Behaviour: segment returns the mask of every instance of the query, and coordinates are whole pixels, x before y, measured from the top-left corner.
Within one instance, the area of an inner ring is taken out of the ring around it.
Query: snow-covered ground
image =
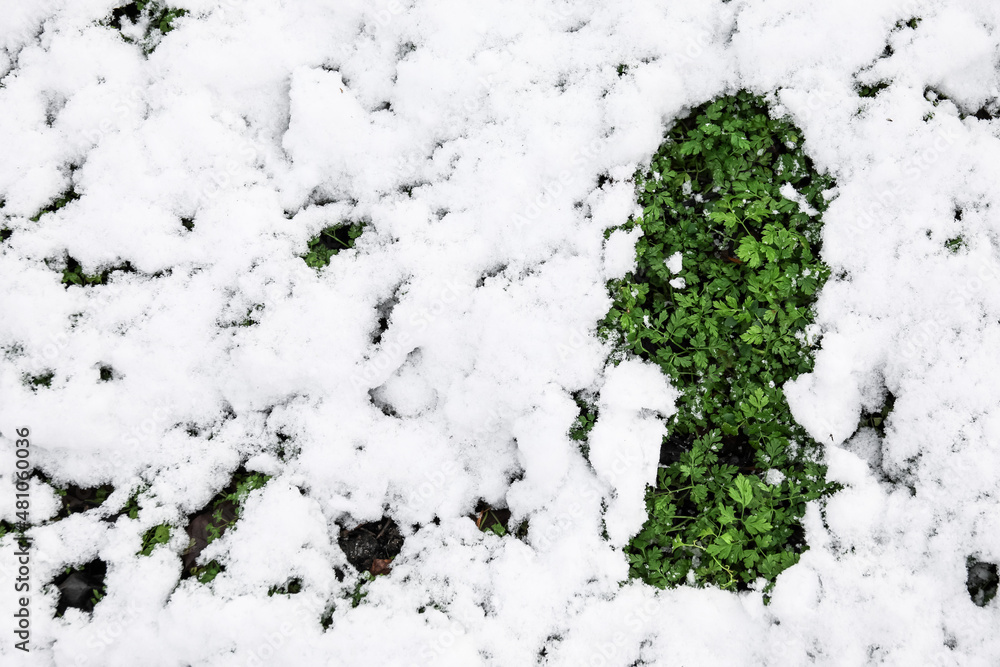
[[[35,586],[97,556],[108,563],[107,594],[90,617],[75,609],[53,620],[56,593],[32,590],[31,654],[14,649],[16,549],[9,535],[0,547],[0,658],[3,664],[78,666],[215,665],[994,665],[1000,663],[999,604],[976,607],[966,589],[966,557],[1000,561],[1000,121],[969,117],[999,95],[1000,4],[986,0],[905,2],[871,0],[589,1],[176,0],[188,12],[148,57],[105,25],[116,0],[0,0],[0,197],[11,238],[0,250],[0,518],[14,519],[14,429],[31,427],[32,462],[58,481],[85,486],[111,482],[119,506],[141,482],[151,487],[138,521],[103,522],[91,512],[34,528],[31,577]],[[825,220],[823,257],[834,273],[817,302],[822,341],[814,372],[785,387],[797,419],[826,447],[830,476],[846,488],[804,517],[809,551],[779,578],[767,607],[760,591],[738,594],[688,588],[660,591],[630,580],[621,547],[639,529],[674,391],[657,369],[632,360],[610,369],[594,328],[609,306],[604,281],[629,270],[634,235],[602,236],[635,210],[630,175],[657,149],[666,127],[687,109],[741,87],[765,94],[804,131],[807,151],[840,185]],[[239,525],[209,547],[228,567],[210,586],[179,578],[183,531],[147,558],[134,556],[146,529],[200,510],[242,462],[274,478],[250,497]],[[355,609],[347,601],[355,582],[337,542],[340,527],[383,517],[392,515],[407,536],[402,552]],[[300,260],[309,238],[339,220],[370,220],[358,244],[317,273]],[[70,287],[44,262],[70,254],[89,272],[127,261],[137,270],[97,287]],[[567,434],[577,412],[571,392],[599,390],[600,415],[587,461]],[[481,498],[531,526],[525,540],[482,533],[467,516]],[[878,407],[886,389],[897,398],[883,441],[856,428],[861,411]],[[40,523],[56,512],[52,490],[32,484],[32,519]],[[29,219],[71,187],[82,197],[35,223]],[[301,594],[267,597],[267,590],[294,575],[304,582]],[[856,84],[892,81],[876,98],[858,98]],[[285,463],[273,454],[279,431],[298,452]],[[52,386],[32,391],[21,379],[49,371]],[[258,304],[256,327],[226,327]],[[924,96],[928,86],[951,98],[935,107]],[[319,616],[336,601],[332,626],[324,633]],[[391,308],[388,328],[375,345],[378,319]],[[100,365],[113,367],[115,380],[99,382]],[[951,253],[944,242],[960,235],[965,245]]]

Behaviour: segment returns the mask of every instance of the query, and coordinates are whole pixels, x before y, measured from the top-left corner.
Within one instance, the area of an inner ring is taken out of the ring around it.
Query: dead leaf
[[[390,565],[393,559],[381,559],[375,558],[372,563],[371,570],[370,569],[372,575],[376,576],[390,573],[391,569]]]

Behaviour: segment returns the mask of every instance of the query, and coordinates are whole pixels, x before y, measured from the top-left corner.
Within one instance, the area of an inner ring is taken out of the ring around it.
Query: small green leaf
[[[747,478],[740,474],[734,481],[735,487],[730,487],[729,494],[735,501],[744,507],[748,506],[753,501],[753,492],[751,484]]]

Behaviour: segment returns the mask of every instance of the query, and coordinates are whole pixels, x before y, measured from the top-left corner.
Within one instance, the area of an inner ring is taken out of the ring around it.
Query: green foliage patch
[[[51,386],[51,383],[54,378],[54,371],[46,371],[36,376],[24,375],[22,379],[23,384],[27,385],[34,391],[41,387],[47,388]]]
[[[46,259],[46,265],[55,270],[61,270],[62,274],[61,283],[67,288],[73,285],[84,287],[89,286],[106,285],[113,273],[135,273],[134,267],[128,262],[106,267],[94,274],[89,274],[85,272],[81,264],[73,257],[66,255],[63,261],[56,259]]]
[[[353,591],[350,597],[351,608],[356,608],[361,604],[368,594],[367,585],[376,578],[368,571],[362,571],[359,575]],[[324,625],[325,630],[328,626]]]
[[[945,246],[948,251],[953,254],[957,253],[966,246],[963,236],[956,236],[958,237],[951,238],[945,241]]]
[[[301,257],[310,268],[320,269],[330,263],[332,257],[336,255],[342,250],[353,248],[357,238],[361,236],[365,224],[358,222],[342,224],[325,228],[308,242],[308,252]]]
[[[80,197],[72,187],[56,199],[49,205],[41,210],[34,216],[29,219],[33,222],[38,222],[43,215],[57,211],[64,207],[71,202],[79,199]]]
[[[509,511],[501,512],[492,508],[488,508],[479,513],[476,520],[477,526],[482,532],[490,532],[499,537],[504,537],[507,533],[507,529],[506,525],[510,515]]]
[[[780,386],[812,368],[811,347],[803,330],[813,320],[812,302],[830,271],[818,259],[820,215],[828,205],[823,192],[834,186],[830,177],[817,173],[803,152],[801,133],[787,120],[770,118],[763,100],[744,91],[705,104],[674,125],[646,170],[635,175],[642,216],[623,225],[628,230],[637,225],[644,231],[636,244],[637,270],[609,285],[614,302],[599,331],[616,345],[616,359],[630,353],[658,364],[681,394],[669,424],[656,485],[647,494],[648,521],[627,547],[632,575],[660,588],[687,582],[743,590],[760,577],[770,580],[797,560],[803,546],[799,522],[808,501],[818,499],[835,488],[824,480],[825,468],[815,461],[816,446],[791,416]],[[675,275],[667,264],[675,265],[678,252],[683,265]]]
[[[300,593],[302,589],[302,580],[298,578],[294,578],[287,581],[283,584],[279,586],[272,586],[268,591],[268,596],[271,597],[276,594],[287,595],[292,595]]]
[[[151,555],[156,546],[160,544],[165,544],[169,543],[171,530],[169,524],[161,524],[151,528],[144,534],[141,548],[137,555],[146,556]]]
[[[104,24],[120,32],[126,42],[139,44],[147,55],[155,49],[160,39],[175,28],[174,21],[188,13],[186,9],[172,8],[157,0],[135,0],[113,10],[109,19]],[[134,28],[138,28],[139,38],[134,37]]]
[[[569,432],[570,438],[578,443],[585,457],[589,455],[589,446],[588,442],[589,434],[596,422],[598,414],[596,407],[582,393],[578,392],[572,396],[579,410],[579,414]]]
[[[888,88],[891,83],[887,81],[879,81],[872,84],[859,84],[857,90],[859,97],[866,98],[874,98],[882,91]]]
[[[15,525],[11,523],[4,520],[0,520],[0,541],[9,533],[17,534],[21,534],[17,529]]]

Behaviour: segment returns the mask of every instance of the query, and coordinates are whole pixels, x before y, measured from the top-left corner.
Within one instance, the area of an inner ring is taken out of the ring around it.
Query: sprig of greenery
[[[167,544],[170,539],[171,530],[169,524],[160,524],[151,528],[144,534],[141,548],[137,555],[147,556],[151,555],[156,546],[160,544]]]
[[[204,565],[200,566],[195,566],[191,568],[191,573],[201,584],[208,584],[218,576],[224,568],[215,558]]]
[[[138,498],[143,489],[138,489],[132,493],[122,508],[119,512],[119,515],[123,515],[127,516],[131,519],[137,519],[140,509],[138,501]]]
[[[237,479],[235,490],[229,493],[220,493],[213,502],[213,523],[207,526],[209,544],[220,537],[222,533],[238,521],[243,503],[252,491],[263,487],[271,477],[261,473],[252,472]],[[225,516],[224,509],[228,506],[234,508],[229,517]]]
[[[688,581],[730,589],[744,588],[761,576],[769,580],[794,563],[803,547],[799,522],[806,504],[835,488],[824,481],[825,469],[813,460],[814,445],[790,415],[781,385],[812,368],[811,348],[802,331],[813,320],[812,302],[830,271],[818,258],[820,219],[833,180],[816,172],[802,148],[802,135],[788,120],[770,118],[763,100],[745,91],[703,105],[673,127],[648,168],[635,176],[641,215],[623,227],[641,226],[643,234],[636,244],[637,270],[608,286],[614,302],[599,332],[617,346],[617,360],[630,353],[658,364],[681,392],[676,414],[668,423],[671,439],[689,443],[679,460],[662,461],[656,485],[647,495],[648,521],[627,548],[632,575],[659,587]],[[666,261],[680,252],[681,272],[673,275]]]
[[[38,375],[34,376],[26,374],[22,377],[22,383],[28,386],[34,391],[36,391],[40,387],[50,387],[51,383],[54,378],[54,371],[48,370]]]
[[[300,593],[302,589],[302,580],[297,578],[293,578],[280,585],[276,585],[269,588],[267,595],[271,597],[276,594],[288,595],[292,595]]]
[[[134,0],[113,10],[106,24],[122,33],[122,38],[127,42],[132,43],[136,41],[133,37],[126,35],[123,29],[123,21],[126,20],[135,26],[144,25],[139,43],[146,55],[152,53],[158,45],[163,36],[175,29],[174,21],[188,13],[186,9],[172,8],[158,0]]]
[[[356,241],[364,231],[364,224],[359,222],[337,225],[325,228],[308,242],[308,252],[302,257],[308,266],[315,269],[320,269],[330,263],[332,257],[338,254],[341,250],[353,248]]]
[[[368,594],[367,584],[374,580],[375,577],[368,571],[364,571],[359,574],[354,590],[351,595],[351,607],[354,608],[358,607]]]
[[[70,188],[51,203],[40,211],[34,216],[29,219],[33,222],[38,222],[43,215],[54,212],[64,207],[71,202],[79,199],[80,197],[73,188]]]
[[[237,522],[241,514],[243,503],[252,491],[261,488],[270,480],[270,476],[259,472],[248,472],[241,469],[234,477],[234,484],[229,487],[230,491],[219,492],[210,504],[213,509],[212,522],[206,526],[208,544],[212,543]],[[190,567],[190,574],[201,583],[206,584],[210,582],[226,568],[214,559],[203,565]],[[230,512],[226,513],[226,508],[231,508]]]
[[[489,509],[483,511],[480,515],[477,521],[478,527],[484,532],[490,532],[499,537],[503,537],[508,533],[503,521],[497,515],[495,510]]]
[[[570,438],[578,443],[581,451],[585,456],[589,456],[589,435],[595,424],[598,414],[597,408],[581,394],[578,393],[573,396],[579,410],[579,414],[569,432]]]
[[[130,273],[136,272],[130,261],[106,267],[96,274],[87,274],[83,269],[81,264],[74,258],[67,255],[65,259],[65,264],[62,269],[62,284],[68,289],[71,285],[86,286],[105,285],[114,272]],[[47,259],[45,264],[57,270],[60,263],[59,259]]]
[[[95,274],[86,274],[79,263],[71,257],[67,259],[67,264],[63,271],[62,283],[67,286],[74,285],[86,286],[89,285],[101,285],[105,284],[107,277],[107,272]]]

